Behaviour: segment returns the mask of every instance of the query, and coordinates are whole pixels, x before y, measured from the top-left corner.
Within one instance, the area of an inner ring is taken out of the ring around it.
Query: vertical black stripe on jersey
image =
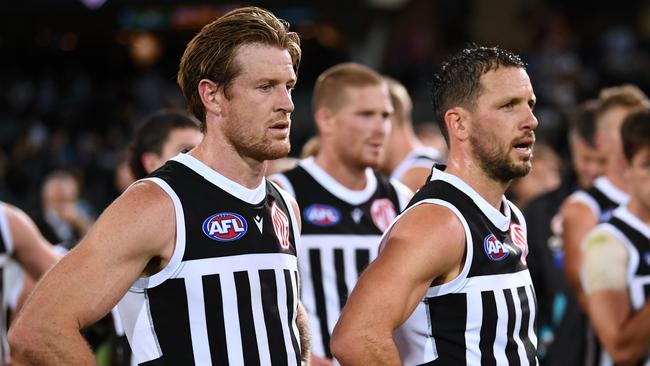
[[[189,324],[189,316],[187,294],[184,279],[169,279],[160,285],[147,290],[146,294],[149,299],[150,310],[154,328],[162,354],[160,358],[154,361],[167,365],[190,365],[195,363],[193,356],[193,352],[191,334]],[[184,301],[169,301],[169,298],[174,299],[182,298]]]
[[[327,311],[326,307],[322,274],[321,265],[321,257],[319,249],[309,249],[309,256],[311,273],[311,277],[316,306],[316,312],[320,320],[320,329],[325,355],[329,358],[333,358],[329,346],[330,338],[327,321]]]
[[[514,339],[516,316],[514,302],[512,293],[510,289],[504,289],[503,291],[506,303],[508,319],[507,324],[507,342],[505,350],[506,356],[508,360],[509,365],[517,366],[520,365],[520,361],[517,349],[517,345]]]
[[[4,240],[4,236],[0,234],[0,254],[4,254],[7,253],[7,248],[6,244]]]
[[[524,286],[517,288],[517,291],[521,306],[522,315],[521,320],[521,325],[519,335],[522,341],[525,348],[528,361],[530,365],[535,365],[535,348],[529,336],[530,311],[529,306],[528,296],[526,290]]]
[[[361,274],[369,264],[370,262],[370,251],[367,249],[357,249],[355,252],[357,272],[357,274],[358,278]]]
[[[480,336],[479,348],[481,353],[481,366],[496,366],[496,360],[494,356],[494,344],[496,336],[498,310],[497,310],[495,296],[493,291],[481,291],[482,305],[482,322]]]
[[[535,312],[536,315],[537,313],[537,302],[536,293],[533,285],[529,285],[528,289],[529,289],[532,295],[533,304],[533,308],[532,308]],[[533,331],[537,334],[537,314],[534,318],[533,327],[534,327]]]
[[[224,317],[223,308],[222,291],[219,274],[203,276],[202,281],[204,297],[206,324],[208,335],[212,365],[229,365],[227,347]]]
[[[288,270],[284,270],[285,289],[287,294],[288,324],[293,324],[293,319],[295,314],[293,313],[296,306],[294,303],[295,300],[293,295],[294,291],[291,272]],[[301,365],[301,357],[300,346],[293,331],[292,327],[290,327],[289,331],[296,359],[297,365]],[[295,272],[294,282],[298,284],[298,279],[297,272]],[[306,314],[303,315],[307,316]]]
[[[268,335],[274,334],[276,329],[282,329],[277,300],[278,291],[276,281],[275,270],[260,270],[259,273],[261,288],[262,304],[266,329]],[[268,344],[270,355],[271,365],[287,365],[287,359],[286,346],[282,337],[268,337]]]
[[[252,306],[251,291],[248,272],[246,271],[234,272],[234,278],[237,295],[237,303],[240,327],[243,358],[246,365],[260,365],[260,360],[256,334],[252,310]]]
[[[9,309],[4,306],[4,281],[3,277],[4,273],[4,268],[0,266],[0,301],[3,302],[0,306],[0,363],[4,362],[7,356],[6,353],[9,351],[5,349],[5,341],[7,338],[7,325],[9,317]],[[2,240],[0,237],[0,243]]]
[[[435,341],[438,357],[433,364],[438,365],[442,365],[459,366],[466,365],[465,329],[467,320],[467,299],[465,294],[450,294],[442,297],[435,297],[426,299],[428,309],[431,321],[431,330]],[[462,329],[458,328],[462,325]]]
[[[344,254],[342,249],[334,249],[334,264],[335,264],[337,288],[339,297],[339,301],[340,309],[342,310],[347,300],[348,296],[348,290],[345,278]]]

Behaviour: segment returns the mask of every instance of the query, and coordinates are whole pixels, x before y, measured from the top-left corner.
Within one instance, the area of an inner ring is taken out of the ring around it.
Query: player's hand
[[[328,358],[324,357],[320,357],[313,354],[311,356],[311,366],[334,366],[334,364],[332,360]]]

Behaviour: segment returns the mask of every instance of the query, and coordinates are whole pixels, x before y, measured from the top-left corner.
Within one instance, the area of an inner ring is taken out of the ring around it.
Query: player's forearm
[[[369,329],[359,330],[359,332],[342,330],[338,331],[335,328],[330,345],[333,355],[340,364],[353,366],[358,365],[371,365],[388,366],[401,365],[399,354],[391,334],[385,335],[379,335],[383,332],[374,332]]]
[[[308,315],[301,302],[299,302],[297,312],[297,320],[296,320],[300,336],[301,356],[302,363],[307,366],[310,364],[311,348],[311,331],[310,329]]]
[[[608,342],[605,342],[605,346],[617,365],[634,365],[646,354],[650,345],[650,301],[645,306],[635,313],[620,327],[620,331]]]
[[[20,317],[9,331],[9,341],[12,355],[18,359],[21,365],[47,366],[62,365],[96,365],[95,359],[89,346],[78,330],[71,329],[67,330],[63,327],[59,327],[55,322],[44,326],[39,325],[35,320],[32,325]]]

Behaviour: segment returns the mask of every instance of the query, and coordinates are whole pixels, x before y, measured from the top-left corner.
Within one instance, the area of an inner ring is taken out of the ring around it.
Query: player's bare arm
[[[579,201],[571,200],[564,203],[560,210],[563,222],[562,236],[565,256],[565,274],[580,303],[581,307],[586,311],[586,303],[580,280],[580,271],[582,259],[581,243],[589,231],[598,224],[598,220],[587,205]]]
[[[106,210],[84,239],[45,276],[25,305],[9,334],[12,350],[19,354],[25,365],[92,365],[95,361],[90,350],[79,330],[98,320],[110,311],[133,283],[144,272],[153,273],[166,264],[173,251],[175,232],[175,219],[172,201],[163,190],[151,182],[140,182],[131,187]]]
[[[650,302],[640,309],[634,312],[630,303],[626,278],[628,257],[624,244],[613,236],[599,230],[595,230],[589,234],[585,241],[585,258],[582,272],[585,284],[586,296],[590,320],[601,342],[617,365],[635,365],[646,355],[650,345]]]
[[[461,272],[465,250],[465,234],[461,223],[451,211],[441,206],[430,204],[422,204],[409,210],[395,225],[391,232],[386,245],[379,256],[362,275],[350,297],[334,330],[331,344],[333,354],[342,365],[400,365],[400,358],[392,337],[393,331],[407,319],[424,296],[431,283],[447,283]],[[435,217],[435,225],[431,220]]]
[[[38,279],[57,262],[58,256],[47,241],[42,235],[34,223],[24,212],[13,206],[5,204],[5,211],[13,241],[14,247],[14,256],[32,278]]]

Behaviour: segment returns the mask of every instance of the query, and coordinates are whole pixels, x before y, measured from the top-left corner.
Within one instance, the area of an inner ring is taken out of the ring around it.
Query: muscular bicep
[[[437,205],[423,204],[408,211],[394,226],[380,255],[364,272],[351,295],[343,315],[347,312],[359,322],[359,326],[375,326],[391,332],[405,321],[421,300],[432,282],[447,282],[459,275],[465,252],[465,234],[462,225],[456,216],[446,208]]]
[[[107,209],[80,244],[60,261],[43,279],[25,306],[24,315],[30,317],[33,322],[44,321],[69,325],[75,323],[81,328],[98,320],[109,311],[119,300],[145,268],[151,259],[157,257],[166,258],[173,249],[175,233],[174,209],[170,199],[163,191],[151,182],[134,185]]]

